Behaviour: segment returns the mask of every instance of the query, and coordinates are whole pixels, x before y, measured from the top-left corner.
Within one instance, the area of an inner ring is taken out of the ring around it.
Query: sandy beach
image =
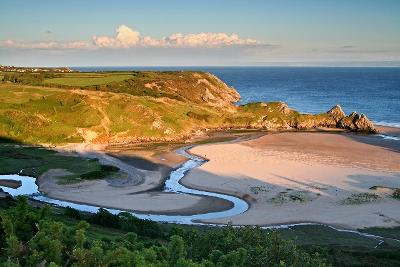
[[[353,134],[308,132],[288,132],[269,134],[257,139],[238,143],[212,144],[194,147],[190,152],[209,159],[207,163],[189,173],[182,181],[186,186],[236,195],[246,199],[251,205],[250,209],[243,214],[228,218],[209,221],[215,223],[231,223],[241,225],[268,225],[301,222],[315,222],[334,225],[347,228],[359,228],[377,226],[391,227],[400,225],[400,201],[392,198],[391,194],[395,188],[400,188],[400,153],[381,145],[377,136],[361,136]],[[372,139],[365,143],[366,138]]]
[[[190,152],[208,159],[206,163],[188,173],[180,182],[184,185],[191,188],[234,195],[246,200],[250,205],[250,209],[242,214],[227,218],[204,221],[211,223],[232,223],[236,225],[270,225],[303,222],[315,222],[353,229],[377,226],[390,227],[400,225],[400,201],[390,197],[394,190],[400,187],[400,152],[398,141],[387,140],[378,136],[356,134],[326,130],[305,132],[296,131],[282,132],[269,132],[255,139],[240,138],[235,141],[197,145]],[[75,184],[64,185],[57,183],[57,177],[67,174],[62,170],[50,170],[38,179],[40,190],[48,196],[59,199],[142,213],[153,213],[173,215],[187,215],[225,210],[232,207],[232,203],[218,198],[161,192],[161,187],[169,173],[185,161],[184,157],[177,155],[173,150],[177,147],[118,150],[106,150],[96,145],[73,145],[56,149],[63,154],[98,158],[102,164],[110,164],[120,168],[118,175],[111,179],[85,181]],[[396,129],[384,127],[379,132],[386,134],[398,134]]]

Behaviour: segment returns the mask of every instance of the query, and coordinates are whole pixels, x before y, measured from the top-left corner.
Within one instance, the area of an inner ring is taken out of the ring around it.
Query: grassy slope
[[[130,72],[86,72],[68,73],[6,73],[4,81],[10,81],[23,84],[75,89],[92,90],[131,94],[140,96],[167,97],[172,99],[185,100],[201,104],[222,102],[229,103],[233,101],[237,101],[239,96],[236,91],[229,87],[216,77],[208,73],[202,72],[180,71],[145,71],[137,72],[134,71]]]
[[[85,128],[97,133],[99,141],[118,135],[121,140],[125,137],[144,137],[155,138],[179,135],[189,130],[195,126],[208,125],[216,125],[222,121],[218,116],[217,110],[211,108],[166,98],[139,97],[126,94],[121,94],[101,92],[92,92],[77,90],[73,91],[60,89],[18,85],[0,84],[0,93],[0,136],[30,143],[55,143],[78,142],[84,141],[83,135],[78,132],[79,128]],[[201,119],[189,118],[190,114],[201,114],[209,116],[208,123]]]
[[[238,107],[231,104],[239,98],[239,94],[215,77],[207,73],[188,72],[112,72],[110,73],[78,73],[56,74],[56,78],[45,79],[42,84],[50,82],[61,82],[61,84],[52,84],[62,88],[29,85],[24,83],[40,83],[40,74],[21,74],[19,83],[0,82],[0,136],[19,141],[36,144],[41,143],[55,144],[79,142],[93,142],[102,143],[106,142],[147,141],[173,141],[182,140],[192,135],[197,129],[216,128],[280,128],[295,127],[298,122],[306,121],[318,117],[309,115],[305,116],[293,111],[283,111],[282,103],[254,103]],[[102,85],[92,86],[81,86],[101,81]],[[66,86],[62,84],[79,84],[78,89],[74,86]],[[133,77],[127,80],[115,81],[127,77]],[[323,120],[328,115],[319,115]]]

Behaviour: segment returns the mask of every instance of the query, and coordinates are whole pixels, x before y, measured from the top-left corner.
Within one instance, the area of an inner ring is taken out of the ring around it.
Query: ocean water
[[[365,114],[377,124],[400,127],[400,68],[372,68],[326,67],[79,67],[74,68],[83,71],[127,70],[198,70],[211,72],[236,89],[242,95],[239,104],[260,101],[283,101],[296,110],[306,113],[316,113],[325,112],[336,104],[340,104],[346,113],[354,111]]]

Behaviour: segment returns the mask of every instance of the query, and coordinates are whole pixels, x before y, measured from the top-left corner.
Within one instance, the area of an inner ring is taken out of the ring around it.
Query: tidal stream
[[[217,193],[188,188],[178,182],[183,178],[185,173],[201,165],[206,161],[203,158],[187,153],[188,146],[175,152],[189,159],[170,174],[169,178],[165,182],[163,192],[171,192],[179,194],[188,194],[213,197],[224,199],[233,203],[233,207],[224,211],[213,212],[190,215],[172,215],[150,214],[146,214],[110,208],[104,208],[114,215],[123,212],[128,212],[141,219],[146,219],[158,222],[163,222],[183,224],[201,224],[200,220],[220,218],[229,217],[243,213],[249,208],[248,204],[243,200],[233,196]],[[3,191],[8,193],[13,196],[17,196],[24,195],[38,201],[62,207],[70,207],[80,211],[94,213],[98,212],[101,207],[87,204],[82,204],[51,198],[44,195],[40,192],[36,183],[36,178],[27,176],[22,176],[17,173],[12,175],[0,175],[0,180],[12,180],[21,182],[21,186],[15,189],[8,187],[0,186]]]

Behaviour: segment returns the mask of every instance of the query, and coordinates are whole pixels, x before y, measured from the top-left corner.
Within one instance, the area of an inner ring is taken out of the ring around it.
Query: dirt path
[[[93,126],[89,128],[78,128],[77,130],[80,135],[84,138],[85,142],[91,142],[103,134],[108,138],[110,135],[110,127],[111,121],[109,117],[104,108],[108,103],[103,100],[99,95],[94,95],[90,92],[79,90],[73,90],[72,92],[79,95],[88,97],[90,101],[87,104],[92,108],[98,112],[101,116],[100,124]],[[104,129],[104,133],[98,132],[93,129],[100,128]],[[86,102],[88,101],[82,100]]]

